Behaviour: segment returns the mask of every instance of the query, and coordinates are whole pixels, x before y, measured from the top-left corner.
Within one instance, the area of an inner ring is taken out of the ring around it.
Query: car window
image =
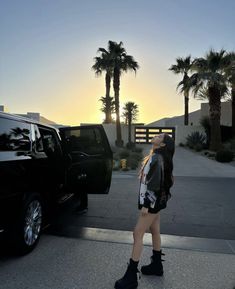
[[[83,152],[91,155],[103,153],[104,151],[104,147],[102,141],[102,137],[100,132],[99,129],[89,128],[75,128],[77,129],[73,129],[65,131],[65,135],[66,141],[69,151],[76,152]]]
[[[39,151],[44,151],[48,157],[52,157],[59,153],[60,153],[60,147],[59,147],[57,139],[54,132],[52,130],[41,127],[38,127],[38,132],[35,131],[36,141]]]
[[[3,151],[29,151],[31,147],[30,130],[30,124],[19,121],[17,121],[9,119],[0,118],[0,150]]]

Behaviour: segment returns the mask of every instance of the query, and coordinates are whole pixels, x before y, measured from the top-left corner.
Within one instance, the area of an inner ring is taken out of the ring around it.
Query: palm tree
[[[190,85],[189,80],[190,78],[188,74],[190,70],[192,65],[191,60],[191,56],[189,55],[188,57],[184,58],[177,58],[176,60],[176,64],[171,66],[169,69],[170,70],[174,72],[176,74],[181,74],[183,75],[183,79],[179,83],[177,86],[177,90],[180,86],[181,87],[180,92],[184,94],[184,103],[185,107],[184,120],[184,124],[187,125],[188,125],[189,104],[189,97]]]
[[[123,146],[123,141],[121,135],[120,115],[119,106],[119,99],[120,81],[120,77],[123,72],[128,72],[126,71],[133,70],[135,73],[139,66],[137,62],[136,62],[132,56],[126,54],[126,51],[124,47],[122,42],[118,43],[109,40],[108,45],[108,51],[110,54],[112,59],[113,77],[113,85],[115,102],[116,124],[116,136],[117,134],[116,145],[119,146]]]
[[[226,60],[226,65],[225,72],[229,82],[231,86],[231,90],[232,116],[232,133],[234,138],[235,136],[235,52],[231,52],[227,54],[226,57],[225,62]]]
[[[98,49],[98,52],[101,53],[101,57],[95,57],[95,63],[92,67],[98,75],[102,73],[102,71],[106,71],[106,96],[109,95],[110,89],[110,85],[111,77],[113,77],[113,83],[115,104],[116,122],[116,132],[117,136],[116,143],[117,146],[123,146],[123,141],[121,135],[120,115],[119,104],[120,77],[122,72],[126,72],[130,70],[136,71],[139,67],[138,63],[134,59],[132,56],[126,54],[126,51],[121,41],[119,44],[113,41],[108,41],[108,50],[101,48]],[[111,113],[109,119],[111,122]]]
[[[123,108],[123,116],[125,119],[125,121],[128,125],[128,142],[130,146],[131,144],[131,128],[132,122],[137,120],[138,112],[138,105],[133,102],[126,102]]]
[[[107,97],[102,97],[99,99],[102,103],[102,106],[101,111],[105,113],[106,119],[105,117],[104,123],[113,123],[114,121],[112,117],[112,115],[115,111],[115,103],[113,99],[114,99],[113,97],[109,97],[105,96]],[[107,115],[109,116],[110,114],[111,112],[111,117],[109,118],[109,122],[107,122]]]
[[[210,124],[210,119],[208,116],[204,116],[200,121],[201,126],[204,128],[207,138],[206,142],[207,148],[209,148],[210,142],[210,129],[211,131]],[[208,87],[202,87],[197,93],[195,96],[198,100],[209,100],[209,92]],[[220,87],[221,98],[228,100],[230,97],[228,88],[226,85],[224,85]]]
[[[112,115],[111,117],[112,111],[112,99],[110,96],[110,90],[112,73],[112,69],[110,56],[109,52],[102,48],[99,48],[97,52],[102,54],[101,55],[100,57],[95,57],[94,59],[95,63],[92,67],[98,77],[99,76],[101,75],[104,70],[105,72],[105,85],[106,89],[105,98],[105,110],[103,111],[105,114],[105,118],[104,123],[112,123]]]
[[[226,85],[226,78],[224,74],[225,62],[225,49],[218,52],[211,50],[206,54],[205,58],[198,58],[193,61],[192,69],[196,72],[190,77],[191,84],[194,88],[194,95],[197,95],[201,89],[206,88],[207,90],[209,102],[209,112],[211,132],[210,147],[211,150],[216,151],[220,149],[222,144],[221,139],[220,121],[221,111],[221,99],[224,93]]]

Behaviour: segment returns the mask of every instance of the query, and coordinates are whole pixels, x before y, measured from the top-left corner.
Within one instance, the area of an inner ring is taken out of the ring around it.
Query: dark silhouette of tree
[[[126,102],[123,108],[123,116],[125,120],[125,123],[128,124],[128,142],[130,146],[132,141],[131,138],[131,126],[134,120],[135,121],[136,121],[138,116],[138,105],[133,102]]]
[[[105,118],[104,123],[111,123],[112,121],[112,99],[110,96],[110,90],[112,74],[112,65],[111,56],[109,52],[102,48],[99,48],[97,52],[101,54],[100,58],[99,56],[94,58],[95,63],[92,67],[98,77],[99,76],[104,72],[105,72],[105,85],[106,91],[105,96],[105,100],[102,100],[103,104],[105,103],[105,109],[103,109],[104,107],[103,105],[102,110],[105,114]]]
[[[190,77],[191,85],[194,90],[195,97],[201,89],[205,88],[207,89],[209,104],[209,112],[211,132],[210,133],[210,149],[214,151],[218,151],[221,147],[222,144],[221,139],[220,121],[221,113],[221,99],[223,95],[227,81],[224,73],[225,65],[225,49],[218,52],[211,50],[206,54],[205,58],[196,58],[193,62],[192,69],[196,72]]]
[[[234,138],[235,136],[235,52],[231,52],[227,54],[225,58],[225,65],[226,63],[225,73],[228,79],[228,81],[231,87],[231,96],[232,114],[232,133]]]
[[[113,77],[113,84],[115,104],[116,124],[116,146],[123,146],[123,142],[121,134],[120,115],[119,93],[120,89],[120,78],[122,73],[131,70],[136,72],[139,67],[138,63],[134,59],[133,57],[127,54],[122,42],[118,43],[109,40],[108,45],[108,49],[100,48],[98,50],[101,54],[101,58],[105,60],[105,66],[100,65],[96,65],[93,69],[97,70],[98,73],[100,73],[99,69],[103,71],[104,69],[108,74]],[[96,63],[102,60],[96,58]]]
[[[188,74],[191,68],[192,64],[191,60],[191,56],[189,56],[185,58],[177,58],[176,60],[176,64],[171,66],[169,69],[170,70],[174,72],[176,74],[181,74],[183,75],[183,79],[181,80],[177,86],[177,89],[180,88],[180,92],[184,94],[184,103],[185,107],[184,118],[184,124],[187,125],[188,125],[189,105],[189,98],[190,84],[189,80],[190,78]]]
[[[105,96],[107,97],[102,97],[99,99],[102,103],[102,107],[101,110],[106,116],[110,114],[111,112],[111,115],[109,119],[109,122],[108,122],[107,121],[107,116],[106,119],[104,121],[104,123],[109,123],[113,123],[114,121],[112,117],[112,113],[116,112],[115,111],[115,104],[114,99],[113,97],[109,97]]]

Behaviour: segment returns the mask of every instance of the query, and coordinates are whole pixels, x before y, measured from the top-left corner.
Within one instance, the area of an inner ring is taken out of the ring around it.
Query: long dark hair
[[[169,134],[164,134],[164,136],[163,143],[166,145],[154,150],[158,153],[161,154],[163,158],[164,168],[164,187],[166,194],[170,194],[169,190],[170,188],[173,184],[173,178],[172,174],[173,168],[173,158],[175,150],[175,144],[173,138],[168,135]]]

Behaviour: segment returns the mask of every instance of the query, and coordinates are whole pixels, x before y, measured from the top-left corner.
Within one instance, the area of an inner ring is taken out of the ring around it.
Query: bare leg
[[[131,258],[135,261],[139,261],[142,252],[143,244],[143,237],[145,232],[149,229],[151,225],[155,220],[158,214],[150,214],[150,213],[144,216],[143,216],[140,214],[139,218],[133,233],[134,241],[132,253]]]
[[[160,212],[156,214],[156,217],[152,223],[150,227],[150,231],[152,235],[152,240],[153,248],[154,250],[159,251],[161,250],[161,243],[160,226]]]

